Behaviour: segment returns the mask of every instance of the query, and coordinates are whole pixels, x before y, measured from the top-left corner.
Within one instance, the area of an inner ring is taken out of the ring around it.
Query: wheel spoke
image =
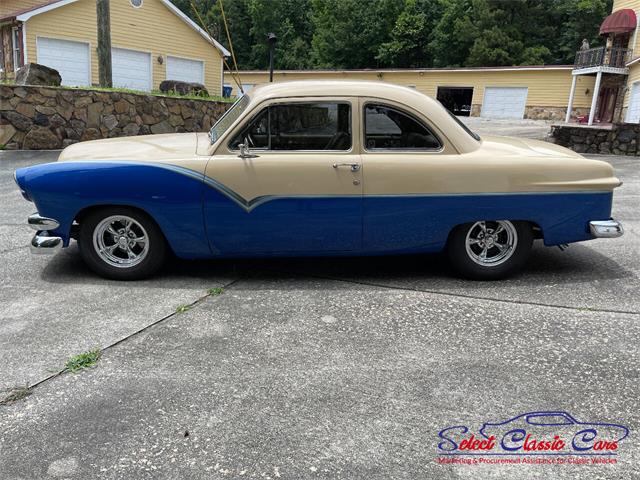
[[[107,232],[113,235],[117,236],[118,234],[118,232],[114,229],[112,225],[111,224],[106,228]]]
[[[127,219],[123,219],[123,224],[125,232],[126,233],[128,233],[130,229],[131,223],[131,221]]]
[[[106,246],[100,251],[103,252],[113,253],[116,248],[120,245],[116,243],[116,244],[110,246]]]
[[[469,242],[472,245],[480,243],[480,240],[479,239],[471,238],[470,237]]]
[[[493,244],[499,249],[501,253],[504,252],[507,247],[505,244],[501,244],[496,242],[496,243]]]
[[[488,249],[489,248],[485,245],[481,253],[480,254],[480,259],[485,260],[487,256]]]
[[[479,222],[479,224],[482,231],[485,233],[487,232],[486,223],[483,221]]]
[[[144,236],[140,236],[142,237],[133,238],[132,240],[136,242],[137,243],[146,243],[146,237]]]
[[[504,228],[502,224],[499,224],[495,231],[494,230],[493,235],[497,235],[503,231],[504,231]]]

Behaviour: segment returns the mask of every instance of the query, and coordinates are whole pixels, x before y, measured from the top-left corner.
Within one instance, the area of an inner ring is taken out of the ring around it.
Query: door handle
[[[336,169],[340,167],[350,167],[351,172],[356,172],[360,170],[361,166],[360,164],[356,163],[335,163],[332,165],[334,169]]]

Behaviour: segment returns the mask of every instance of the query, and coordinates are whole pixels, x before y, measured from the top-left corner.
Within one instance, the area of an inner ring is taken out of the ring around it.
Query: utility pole
[[[96,0],[97,26],[97,35],[98,45],[97,49],[98,57],[99,83],[100,87],[112,87],[112,65],[111,46],[110,23],[110,0]]]

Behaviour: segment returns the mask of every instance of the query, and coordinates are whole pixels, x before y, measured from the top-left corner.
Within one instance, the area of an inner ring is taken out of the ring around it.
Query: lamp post
[[[269,78],[269,82],[273,82],[274,58],[274,53],[275,45],[277,41],[277,36],[272,32],[267,34],[267,39],[269,46],[269,67],[270,71]]]

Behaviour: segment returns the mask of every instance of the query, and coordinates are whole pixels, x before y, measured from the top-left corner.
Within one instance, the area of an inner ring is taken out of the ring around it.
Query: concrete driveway
[[[538,120],[520,119],[522,120],[512,119],[493,119],[478,117],[457,117],[472,130],[481,135],[496,135],[520,137],[545,140],[550,131],[551,124],[560,122],[554,121]]]
[[[572,478],[640,478],[640,391],[639,381],[640,296],[640,172],[637,158],[603,158],[613,163],[625,184],[617,192],[613,214],[625,223],[626,236],[613,240],[598,240],[572,246],[567,251],[537,246],[525,272],[511,280],[491,283],[462,281],[453,277],[441,256],[320,260],[300,259],[266,261],[172,262],[158,279],[123,284],[98,278],[84,267],[74,246],[53,257],[31,257],[26,246],[32,233],[24,224],[34,207],[22,199],[11,178],[15,167],[48,160],[52,155],[0,152],[0,390],[35,384],[27,398],[0,407],[0,479],[83,478]],[[464,425],[477,432],[484,422],[501,422],[524,412],[563,409],[582,421],[620,423],[631,428],[631,436],[620,443],[615,465],[475,465],[438,463],[438,432],[447,426]],[[97,347],[104,352],[96,367],[74,374],[58,374],[70,356]],[[207,289],[223,286],[223,293]]]

